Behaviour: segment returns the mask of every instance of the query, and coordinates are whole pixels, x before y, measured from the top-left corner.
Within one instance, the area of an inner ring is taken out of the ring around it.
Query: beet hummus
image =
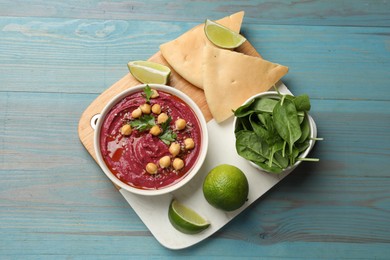
[[[152,89],[147,85],[145,89],[128,95],[111,108],[104,119],[100,134],[100,147],[102,156],[107,166],[114,175],[124,183],[139,189],[160,189],[171,185],[184,178],[197,161],[201,148],[201,133],[200,124],[194,112],[183,100],[165,91]]]

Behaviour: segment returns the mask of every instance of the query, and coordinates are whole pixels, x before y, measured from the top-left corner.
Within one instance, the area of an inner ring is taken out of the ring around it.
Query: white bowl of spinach
[[[285,95],[275,91],[271,91],[258,94],[250,98],[240,107],[234,111],[234,131],[236,139],[236,150],[239,155],[247,160],[255,167],[267,172],[274,173],[281,173],[295,168],[303,161],[319,161],[316,159],[307,157],[317,138],[317,132],[316,125],[312,117],[308,113],[311,107],[310,100],[307,95],[294,96],[290,95]]]

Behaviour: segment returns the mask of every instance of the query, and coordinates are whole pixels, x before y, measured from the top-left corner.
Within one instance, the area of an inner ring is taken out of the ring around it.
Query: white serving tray
[[[272,174],[260,171],[252,166],[244,159],[236,153],[235,144],[235,138],[233,128],[233,117],[219,125],[215,120],[209,121],[207,125],[209,134],[209,146],[207,156],[203,165],[197,175],[186,185],[171,194],[155,196],[143,196],[133,194],[121,188],[120,192],[157,240],[164,246],[170,249],[181,249],[189,247],[205,239],[213,234],[229,222],[236,216],[264,194],[291,172],[291,171],[281,174]],[[202,188],[203,181],[208,172],[213,168],[220,164],[229,164],[234,165],[241,169],[245,174],[249,183],[249,193],[247,202],[238,210],[231,212],[226,212],[214,208],[204,199]],[[181,233],[174,228],[169,221],[168,216],[168,209],[172,198],[176,198],[180,202],[194,210],[207,219],[211,224],[209,228],[200,233],[192,235]],[[278,88],[281,93],[292,94],[284,84],[280,82]],[[317,137],[317,128],[311,117],[314,127],[313,137]],[[311,150],[315,142],[311,142]]]

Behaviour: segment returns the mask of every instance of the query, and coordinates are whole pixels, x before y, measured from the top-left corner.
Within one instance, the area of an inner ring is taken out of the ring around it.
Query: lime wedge
[[[132,61],[128,63],[128,67],[130,72],[136,79],[142,83],[147,84],[151,83],[160,84],[166,84],[170,75],[171,71],[168,67],[161,64],[149,61],[143,61],[139,60],[141,61]]]
[[[176,229],[184,233],[189,234],[195,234],[200,232],[206,229],[210,226],[210,223],[193,210],[181,204],[176,200],[172,200],[172,201],[169,207],[168,216],[171,223]]]
[[[246,40],[246,38],[239,34],[222,25],[207,19],[205,23],[204,29],[206,37],[215,45],[221,48],[229,49],[233,49],[238,47],[243,44]]]

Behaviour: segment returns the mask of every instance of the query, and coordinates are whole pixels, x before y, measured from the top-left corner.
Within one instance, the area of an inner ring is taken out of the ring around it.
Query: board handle
[[[96,130],[98,120],[101,116],[101,114],[96,114],[91,118],[90,123],[90,124],[93,130]]]

